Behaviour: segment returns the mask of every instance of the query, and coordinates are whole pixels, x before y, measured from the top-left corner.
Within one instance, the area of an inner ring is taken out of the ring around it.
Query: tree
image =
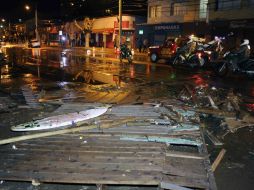
[[[90,35],[91,34],[94,21],[94,19],[91,19],[87,17],[85,18],[84,18],[83,22],[79,23],[75,20],[74,21],[75,26],[85,33],[85,46],[88,47],[89,47]]]

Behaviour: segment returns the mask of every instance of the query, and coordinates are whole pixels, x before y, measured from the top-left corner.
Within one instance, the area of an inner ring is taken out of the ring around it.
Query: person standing
[[[140,37],[138,41],[138,45],[139,53],[141,53],[143,44],[142,38]]]
[[[143,52],[146,52],[148,45],[148,39],[144,39],[143,42]]]

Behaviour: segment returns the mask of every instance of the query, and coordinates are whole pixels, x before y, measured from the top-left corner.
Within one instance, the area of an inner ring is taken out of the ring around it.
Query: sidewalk
[[[65,47],[63,48],[59,46],[49,46],[43,45],[42,48],[47,48],[62,49],[72,49],[76,50],[74,49],[83,50],[89,50],[93,51],[93,48],[96,52],[105,53],[113,53],[111,54],[115,53],[116,50],[113,48],[96,47],[87,47],[81,46],[69,47]],[[149,54],[145,52],[140,53],[138,50],[139,49],[134,49],[134,55],[142,56],[146,56]]]

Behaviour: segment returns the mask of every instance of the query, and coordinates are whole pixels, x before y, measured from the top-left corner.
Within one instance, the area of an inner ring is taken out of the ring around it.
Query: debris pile
[[[221,128],[227,128],[226,134],[229,132],[233,132],[237,131],[237,129],[248,126],[254,126],[254,117],[245,109],[242,96],[238,93],[235,93],[232,88],[228,90],[207,86],[209,85],[202,85],[195,87],[190,84],[184,84],[183,87],[179,93],[175,98],[180,100],[183,104],[176,103],[184,110],[185,114],[195,113],[203,117],[208,117],[210,116],[221,119],[221,125],[220,123]],[[176,104],[175,103],[169,106],[176,108]],[[224,134],[222,137],[226,136]]]

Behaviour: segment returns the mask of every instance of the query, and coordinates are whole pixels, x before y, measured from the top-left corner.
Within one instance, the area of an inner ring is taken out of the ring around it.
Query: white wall
[[[115,16],[113,17],[106,17],[95,19],[95,20],[93,24],[93,30],[99,30],[108,29],[112,29],[114,28],[114,24],[115,20],[117,23],[117,17]],[[133,23],[135,22],[135,17],[131,16],[122,16],[122,21],[129,21],[129,28],[127,29],[131,30],[135,30],[134,29]],[[127,28],[122,28],[125,29]]]

